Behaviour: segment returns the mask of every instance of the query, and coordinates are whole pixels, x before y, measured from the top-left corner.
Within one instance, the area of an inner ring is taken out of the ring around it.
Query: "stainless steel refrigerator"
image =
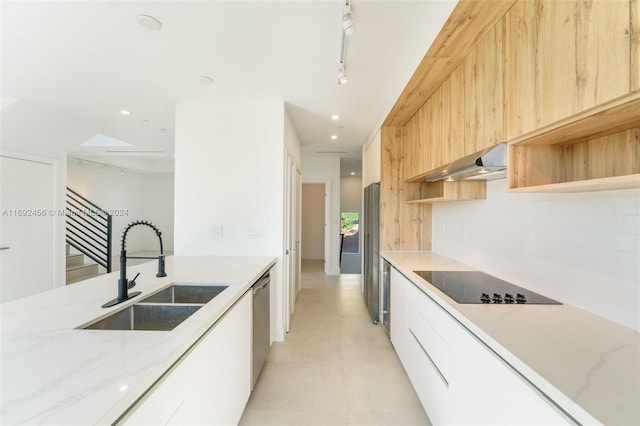
[[[362,220],[363,252],[363,269],[364,299],[373,323],[377,324],[379,321],[380,285],[379,280],[379,250],[380,240],[379,236],[380,230],[380,183],[374,183],[364,188],[364,208]]]

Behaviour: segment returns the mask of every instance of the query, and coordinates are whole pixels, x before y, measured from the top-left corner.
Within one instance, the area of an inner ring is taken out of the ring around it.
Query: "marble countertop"
[[[529,379],[531,383],[561,406],[582,424],[640,425],[640,333],[636,331],[567,304],[559,305],[489,305],[459,304],[412,271],[417,270],[476,270],[470,266],[431,252],[397,252],[390,251],[381,253],[391,264],[439,304],[462,324],[515,369]]]
[[[135,289],[143,294],[114,308],[102,309],[100,305],[117,296],[117,272],[0,305],[0,373],[0,423],[4,425],[15,424],[50,424],[63,425],[113,424],[157,380],[224,314],[275,261],[274,257],[258,257],[187,256],[166,258],[167,277],[156,279],[157,261],[127,268],[130,279],[140,272]],[[76,329],[81,325],[138,301],[147,294],[174,281],[179,282],[200,282],[228,284],[228,288],[171,331],[109,331]]]

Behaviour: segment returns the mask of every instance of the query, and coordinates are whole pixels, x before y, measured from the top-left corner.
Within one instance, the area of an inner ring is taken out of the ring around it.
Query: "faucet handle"
[[[127,284],[127,288],[130,289],[134,287],[135,287],[136,283],[135,282],[137,278],[140,274],[139,271],[134,278],[130,281]]]

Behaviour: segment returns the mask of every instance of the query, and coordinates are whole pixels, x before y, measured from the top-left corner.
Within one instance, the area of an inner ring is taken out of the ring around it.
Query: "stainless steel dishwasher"
[[[254,283],[252,287],[253,297],[253,333],[252,356],[251,390],[252,391],[265,363],[270,347],[270,273],[268,270],[259,280]]]

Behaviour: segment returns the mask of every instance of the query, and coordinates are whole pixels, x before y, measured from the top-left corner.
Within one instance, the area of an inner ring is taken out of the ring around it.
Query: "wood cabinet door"
[[[630,50],[631,54],[630,61],[630,91],[640,90],[640,0],[630,0],[630,8],[631,42]]]
[[[465,107],[463,67],[459,65],[442,85],[441,118],[441,136],[443,145],[442,154],[442,163],[447,164],[464,156],[464,113]]]
[[[419,111],[407,124],[403,129],[403,160],[404,179],[414,177],[421,173],[424,167],[424,154],[422,142],[422,124],[420,121]]]
[[[469,155],[482,149],[504,141],[504,126],[502,57],[503,53],[502,42],[503,38],[502,23],[498,22],[496,26],[489,32],[467,56],[463,62],[464,96],[464,156]]]
[[[633,50],[630,45],[630,1],[576,1],[532,0],[517,2],[504,17],[504,68],[507,135],[510,139],[577,113],[630,92],[630,54]]]
[[[429,99],[424,107],[423,120],[425,128],[425,146],[428,147],[427,152],[426,165],[424,173],[443,165],[443,142],[441,132],[441,125],[442,91],[440,87]]]

